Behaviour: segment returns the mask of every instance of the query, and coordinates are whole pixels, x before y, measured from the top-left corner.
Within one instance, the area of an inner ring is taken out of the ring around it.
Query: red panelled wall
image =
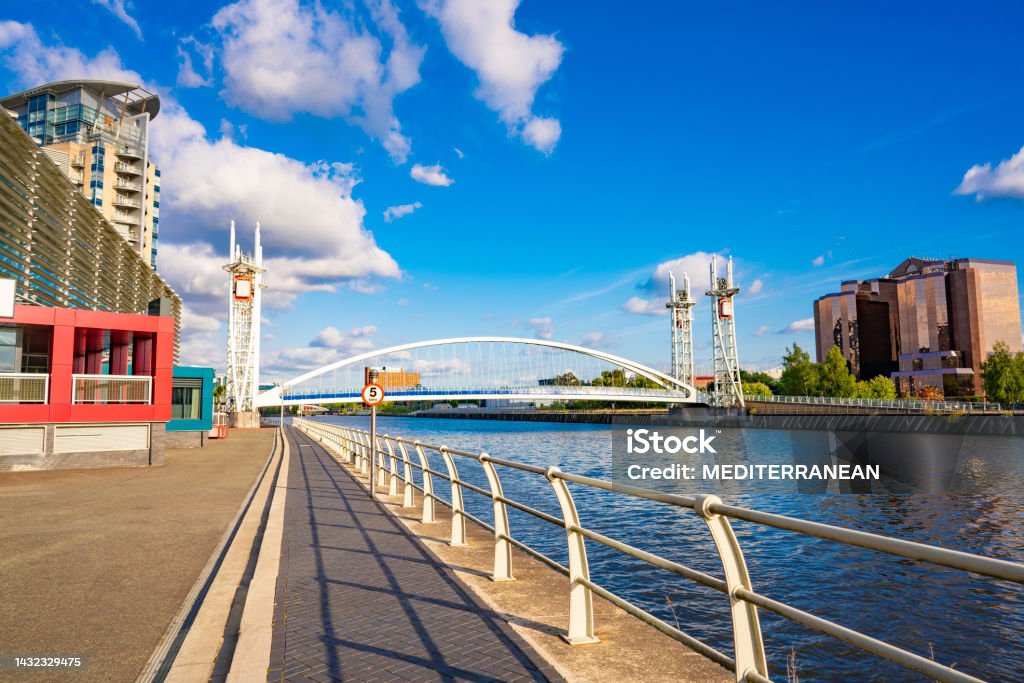
[[[165,422],[170,419],[174,337],[174,318],[166,317],[16,305],[13,319],[3,319],[16,324],[49,326],[53,328],[48,404],[0,405],[0,423],[63,422]],[[104,332],[110,335],[110,374],[125,374],[127,370],[127,343],[133,342],[133,374],[153,376],[153,402],[149,405],[127,404],[72,404],[72,374],[98,373],[101,361],[101,344]]]

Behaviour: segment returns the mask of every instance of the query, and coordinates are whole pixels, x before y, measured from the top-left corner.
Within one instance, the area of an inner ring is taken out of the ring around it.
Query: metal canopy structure
[[[401,386],[387,391],[386,400],[400,402],[490,399],[527,400],[593,400],[630,402],[697,403],[698,395],[694,387],[644,365],[600,351],[555,341],[509,337],[463,337],[416,342],[359,354],[301,375],[256,397],[256,408],[290,404],[360,403],[366,367],[374,367],[410,378]]]

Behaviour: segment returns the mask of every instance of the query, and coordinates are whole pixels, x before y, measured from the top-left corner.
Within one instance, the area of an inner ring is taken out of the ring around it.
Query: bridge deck
[[[281,566],[277,589],[269,681],[304,681],[485,680],[518,681],[560,680],[558,676],[502,619],[478,602],[447,569],[436,562],[409,532],[366,495],[365,490],[318,445],[297,430],[288,428],[291,456]]]

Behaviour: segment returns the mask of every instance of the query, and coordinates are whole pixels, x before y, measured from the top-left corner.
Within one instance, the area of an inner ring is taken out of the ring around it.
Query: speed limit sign
[[[364,403],[370,406],[375,406],[381,403],[384,399],[384,390],[380,385],[371,383],[365,385],[361,392],[361,396]]]

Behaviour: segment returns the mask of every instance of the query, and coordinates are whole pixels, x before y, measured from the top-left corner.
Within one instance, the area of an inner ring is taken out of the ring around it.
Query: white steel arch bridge
[[[593,400],[626,402],[697,403],[699,399],[695,388],[653,368],[601,351],[549,340],[508,337],[462,337],[409,343],[362,353],[303,374],[259,395],[256,400],[256,407],[361,402],[360,392],[365,382],[364,367],[372,367],[407,373],[402,386],[387,387],[392,375],[382,374],[387,401],[395,402],[499,399],[540,401],[561,400]]]

